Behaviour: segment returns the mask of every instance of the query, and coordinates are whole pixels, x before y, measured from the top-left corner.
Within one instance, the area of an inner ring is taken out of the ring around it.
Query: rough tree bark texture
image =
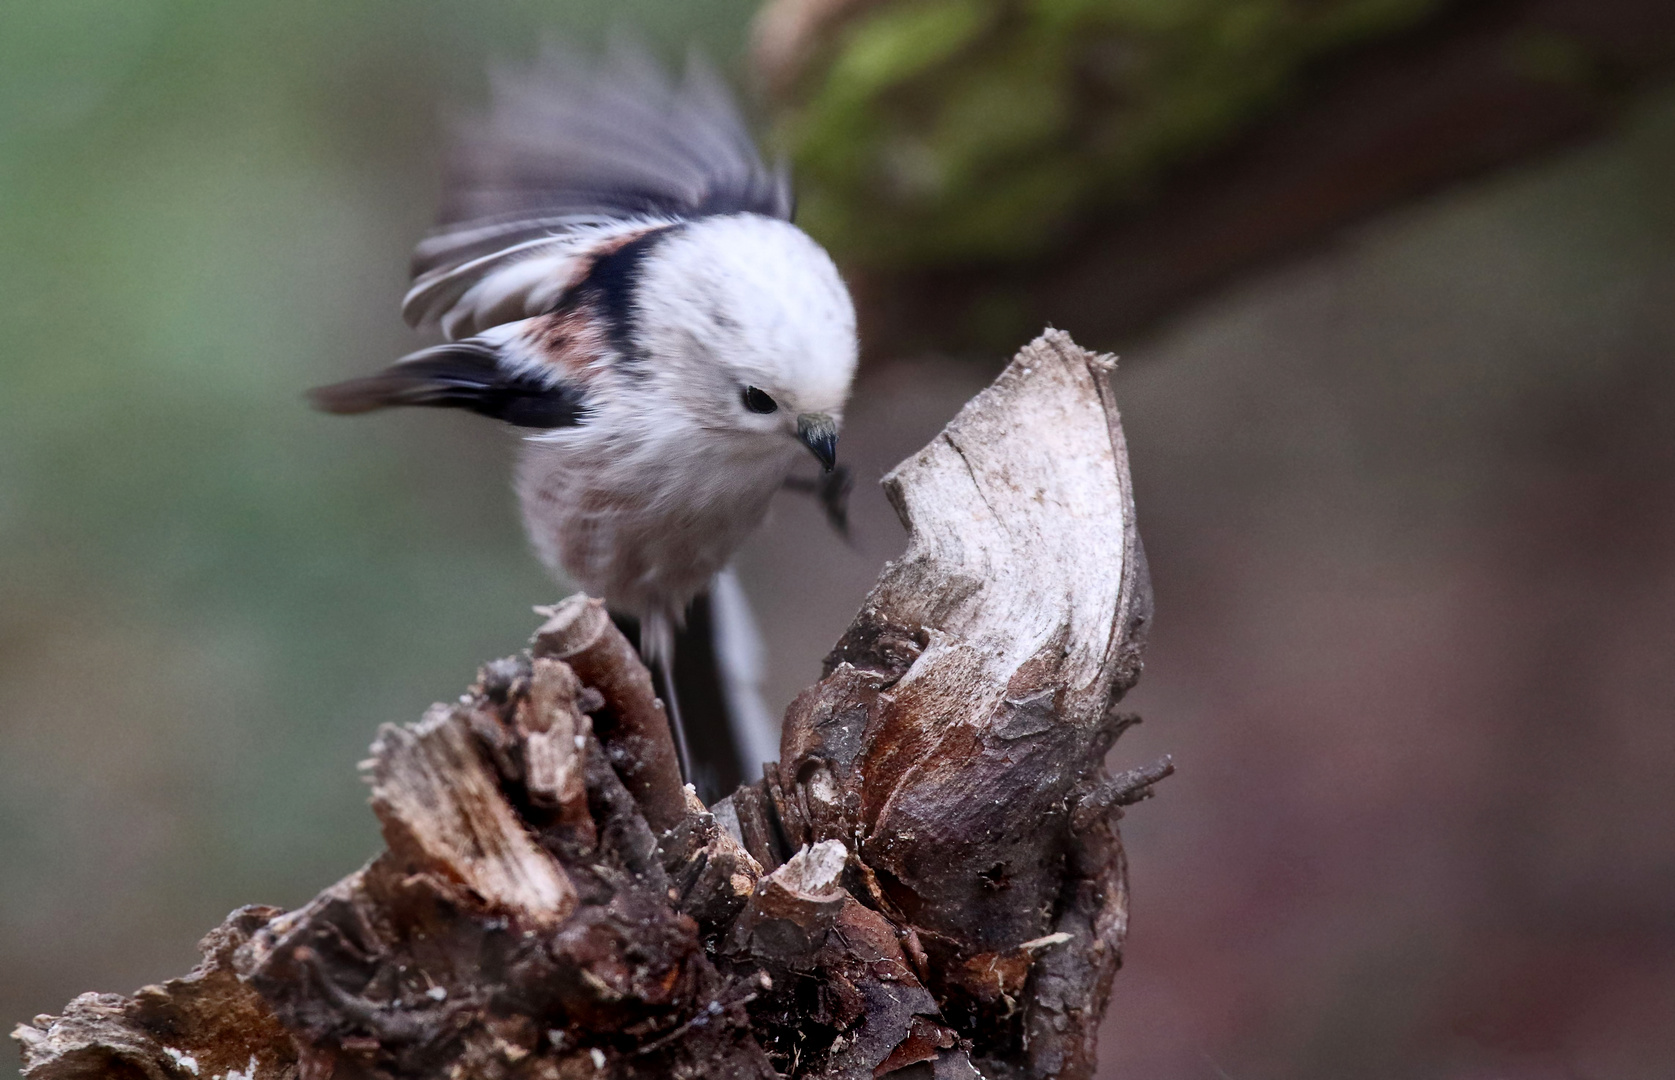
[[[1105,376],[1110,363],[1052,332],[1032,344],[927,447],[884,481],[912,535],[826,663],[827,675],[789,708],[780,764],[708,810],[679,785],[663,712],[635,655],[596,602],[575,596],[551,610],[527,654],[487,664],[469,693],[407,727],[384,727],[364,768],[388,849],[297,911],[244,907],[203,942],[204,961],[190,975],[124,997],[89,993],[17,1030],[30,1080],[99,1077],[220,1080],[433,1077],[537,1078],[648,1077],[1086,1077],[1126,926],[1126,883],[1116,817],[1169,770],[1166,763],[1109,777],[1102,758],[1131,718],[1112,708],[1138,675],[1149,601],[1120,426]]]

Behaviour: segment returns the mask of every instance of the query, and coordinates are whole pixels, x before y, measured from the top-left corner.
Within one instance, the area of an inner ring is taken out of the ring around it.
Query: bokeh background
[[[1662,74],[1675,34],[1588,38],[1590,23],[1518,23],[1566,6],[1434,0],[872,0],[774,4],[748,52],[755,0],[354,0],[17,0],[0,6],[0,1024],[25,1019],[88,989],[125,992],[188,968],[197,936],[246,901],[296,905],[361,862],[379,843],[353,765],[380,722],[407,720],[468,683],[479,660],[517,650],[558,587],[526,555],[505,477],[511,438],[463,416],[395,414],[352,423],[308,412],[303,388],[381,364],[416,344],[396,313],[408,250],[430,216],[449,111],[481,102],[487,66],[625,24],[671,55],[694,39],[759,92],[765,125],[805,178],[805,222],[837,251],[862,298],[869,339],[843,450],[860,474],[852,545],[831,537],[807,501],[787,494],[739,564],[767,632],[774,707],[805,685],[902,533],[871,480],[927,439],[1046,318],[1123,358],[1117,376],[1159,606],[1146,675],[1129,700],[1148,720],[1115,751],[1124,764],[1172,752],[1181,771],[1127,818],[1134,926],[1102,1043],[1106,1078],[1646,1078],[1675,1076],[1675,85]],[[1429,96],[1447,130],[1403,129],[1375,155],[1269,197],[1221,197],[1263,156],[1293,164],[1384,122],[1355,108]],[[1422,62],[1500,26],[1513,36],[1480,64],[1540,93],[1447,106],[1448,66]],[[1632,0],[1601,0],[1586,11],[1632,13]]]

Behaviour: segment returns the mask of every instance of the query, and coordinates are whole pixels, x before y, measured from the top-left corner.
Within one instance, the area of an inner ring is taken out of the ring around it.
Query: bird
[[[312,404],[328,413],[357,414],[403,406],[461,409],[499,421],[522,434],[513,486],[529,541],[546,568],[596,597],[639,634],[642,655],[660,670],[684,770],[693,774],[674,680],[674,651],[688,609],[705,595],[808,454],[828,476],[816,488],[838,526],[847,485],[835,453],[860,349],[854,302],[830,254],[796,224],[788,169],[766,164],[724,80],[695,53],[676,80],[642,49],[618,44],[596,62],[552,45],[525,71],[495,73],[489,112],[459,126],[436,228],[416,246],[402,315],[415,328],[434,328],[442,338],[373,374],[311,390]]]

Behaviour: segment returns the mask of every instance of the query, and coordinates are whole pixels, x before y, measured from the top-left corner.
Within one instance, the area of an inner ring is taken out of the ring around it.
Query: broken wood
[[[1029,347],[925,449],[884,481],[912,535],[826,663],[826,675],[788,709],[780,764],[709,809],[680,784],[666,725],[642,664],[596,603],[576,596],[553,608],[527,654],[487,664],[469,693],[406,727],[385,727],[364,767],[388,850],[296,911],[243,907],[203,942],[204,961],[189,975],[126,997],[88,994],[16,1031],[30,1080],[108,1077],[187,1079],[726,1077],[1086,1078],[1127,923],[1126,878],[1116,818],[1170,770],[1166,762],[1109,776],[1103,756],[1133,717],[1112,708],[1137,677],[1150,603],[1120,426],[1105,375],[1111,364],[1052,331]]]

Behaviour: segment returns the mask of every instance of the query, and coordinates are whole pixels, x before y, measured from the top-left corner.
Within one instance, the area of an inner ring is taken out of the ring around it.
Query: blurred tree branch
[[[985,30],[967,29],[939,55],[857,92],[848,69],[872,64],[890,12],[927,6],[914,0],[774,0],[758,22],[757,67],[782,104],[801,175],[814,184],[810,227],[849,257],[875,349],[985,348],[1042,322],[1067,328],[1102,348],[1116,347],[1227,279],[1288,255],[1382,209],[1595,134],[1675,63],[1675,6],[1662,0],[1459,0],[1453,3],[1291,5],[1279,0],[1228,0],[1176,5],[1180,25],[1144,21],[1114,0],[1055,5],[1085,18],[1056,43],[1060,66],[1110,69],[1103,91],[1087,91],[1085,75],[1069,83],[1068,101],[1034,119],[1041,136],[1007,151],[978,151],[950,136],[951,116],[971,97],[956,75],[1031,70],[1044,82],[1061,76],[1013,56],[1040,46],[996,44],[1008,35],[1036,41],[1045,31],[996,0]],[[1023,222],[1025,243],[983,230],[1009,213]],[[904,195],[898,160],[939,181]],[[834,158],[813,128],[836,127],[850,148]],[[1352,31],[1315,29],[1356,8],[1366,8]],[[1240,49],[1218,44],[1244,24],[1282,28],[1247,33]],[[1071,177],[1069,193],[1052,191],[1036,181],[1055,170]],[[871,226],[888,238],[886,246],[852,243]],[[1207,84],[1204,66],[1245,72]],[[1194,128],[1172,120],[1196,108],[1202,115]],[[868,94],[868,110],[832,104]],[[1026,195],[983,201],[1011,184]],[[995,115],[996,142],[1006,138],[1005,116]]]
[[[1111,708],[1136,679],[1151,606],[1121,429],[1106,377],[1110,363],[1053,332],[1033,343],[929,445],[885,480],[911,536],[827,661],[826,676],[788,709],[780,764],[709,809],[681,786],[667,726],[639,659],[596,601],[576,595],[550,610],[528,653],[487,664],[469,693],[405,727],[385,726],[364,766],[388,850],[296,911],[244,907],[207,938],[196,971],[127,998],[89,993],[17,1030],[29,1080],[142,1077],[151,1080],[682,1077],[1086,1078],[1127,925],[1127,886],[1117,818],[1171,770],[1167,762],[1110,777],[1103,756],[1135,718]]]

